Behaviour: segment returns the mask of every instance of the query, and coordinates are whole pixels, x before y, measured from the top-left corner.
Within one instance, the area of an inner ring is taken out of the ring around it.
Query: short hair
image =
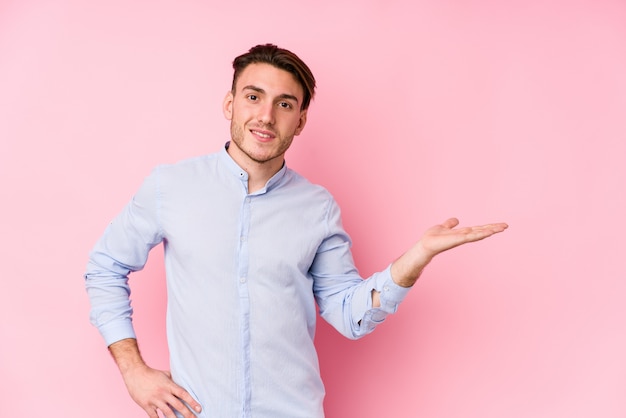
[[[233,94],[235,93],[236,83],[243,70],[249,65],[255,63],[265,63],[286,71],[292,74],[299,83],[303,89],[304,95],[301,110],[306,110],[314,96],[316,84],[314,76],[309,68],[296,54],[272,44],[267,44],[254,46],[247,52],[235,58],[233,62],[233,66],[234,72],[233,76],[232,89]]]

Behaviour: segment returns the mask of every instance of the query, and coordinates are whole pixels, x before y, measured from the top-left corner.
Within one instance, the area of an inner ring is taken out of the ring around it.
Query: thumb
[[[458,219],[453,217],[446,220],[442,225],[443,226],[447,228],[451,229],[455,227],[459,224],[459,220]]]

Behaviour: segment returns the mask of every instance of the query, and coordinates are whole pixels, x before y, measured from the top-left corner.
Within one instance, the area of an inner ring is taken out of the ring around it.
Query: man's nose
[[[259,111],[257,117],[258,121],[264,124],[268,125],[272,125],[274,122],[274,116],[275,109],[273,103],[264,103],[259,107]]]

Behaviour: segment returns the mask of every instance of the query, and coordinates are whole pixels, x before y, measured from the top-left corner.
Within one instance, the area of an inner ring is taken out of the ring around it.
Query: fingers
[[[177,418],[175,410],[185,418],[194,418],[197,416],[177,397],[172,395],[158,400],[150,407],[145,409],[150,418],[158,418],[158,411],[160,410],[165,418]],[[200,412],[199,404],[196,403],[198,407],[197,412]]]
[[[172,382],[171,390],[171,394],[165,399],[166,403],[159,407],[166,417],[169,418],[171,412],[171,418],[176,418],[173,410],[178,411],[185,418],[193,418],[196,416],[189,408],[189,407],[193,408],[197,413],[201,412],[200,404],[194,399],[191,396],[185,389]]]
[[[153,408],[147,409],[148,408],[144,408],[149,418],[159,418],[158,415],[157,409]]]
[[[125,380],[132,398],[143,408],[150,418],[159,418],[158,411],[161,411],[162,415],[167,418],[177,418],[175,411],[185,418],[192,418],[196,417],[195,413],[189,408],[193,408],[197,413],[201,412],[200,404],[195,400],[191,396],[187,391],[173,381],[169,372],[156,370],[145,366],[125,375]]]
[[[160,410],[165,418],[176,418],[176,416],[174,412],[170,406],[167,403],[159,402],[154,405],[150,411],[147,411],[150,418],[158,418],[158,411]]]
[[[173,396],[169,398],[167,402],[160,403],[157,407],[163,414],[167,418],[177,418],[174,411],[178,411],[184,418],[194,418],[197,416],[189,410],[187,406],[177,398]]]
[[[496,233],[501,232],[508,228],[508,225],[503,223],[499,223],[495,224],[491,224],[473,227],[472,229],[475,231],[478,231],[482,233],[489,233],[490,235]]]
[[[465,233],[471,233],[479,231],[491,231],[494,233],[503,231],[508,228],[508,224],[504,223],[492,223],[488,224],[476,226],[464,227],[457,230],[456,232]],[[459,225],[459,220],[453,217],[446,220],[440,225],[448,229],[453,229]]]
[[[497,232],[501,232],[508,228],[508,224],[504,223],[495,223],[497,224],[492,224],[492,228]]]
[[[202,409],[199,403],[185,390],[181,387],[178,386],[176,390],[173,391],[174,396],[178,399],[182,400],[194,410],[199,414],[202,410]],[[182,401],[181,404],[182,406]]]
[[[503,231],[508,228],[508,225],[504,223],[498,223],[496,224],[490,224],[468,228],[468,231],[466,235],[469,242],[481,240]]]

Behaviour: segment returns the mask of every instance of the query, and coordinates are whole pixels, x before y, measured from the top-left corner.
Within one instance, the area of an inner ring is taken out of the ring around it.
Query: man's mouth
[[[261,140],[268,140],[272,139],[276,136],[273,132],[264,130],[250,129],[250,132],[256,137]]]
[[[252,133],[263,138],[271,138],[272,136],[270,134],[254,130],[252,130]]]

